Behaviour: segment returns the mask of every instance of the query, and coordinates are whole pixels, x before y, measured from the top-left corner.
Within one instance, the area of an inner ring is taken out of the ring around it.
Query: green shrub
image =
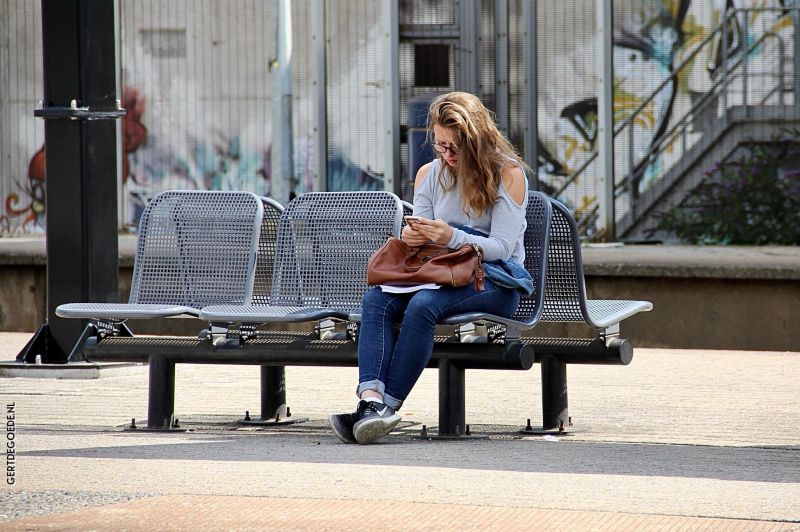
[[[705,173],[705,179],[684,201],[672,208],[662,216],[658,228],[675,234],[679,238],[692,244],[789,245],[800,245],[800,144],[797,131],[791,137],[767,144],[751,143],[740,146],[741,158],[715,165]]]

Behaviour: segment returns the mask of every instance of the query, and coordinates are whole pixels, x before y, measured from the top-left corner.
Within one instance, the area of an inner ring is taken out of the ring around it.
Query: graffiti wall
[[[125,148],[127,169],[125,174],[126,222],[135,224],[146,201],[155,193],[172,188],[191,188],[248,190],[261,195],[271,195],[273,179],[271,165],[273,90],[272,62],[275,56],[276,2],[259,0],[155,2],[145,9],[141,1],[125,0],[122,4],[122,72],[126,101],[135,112],[125,122]],[[383,189],[383,88],[381,4],[368,0],[327,3],[328,166],[327,190]],[[292,1],[292,57],[294,173],[290,191],[297,195],[313,189],[314,123],[312,114],[311,31],[310,1]]]
[[[272,189],[271,160],[273,78],[270,65],[275,56],[276,2],[205,0],[201,1],[153,2],[123,0],[120,4],[121,42],[121,73],[125,106],[129,112],[123,124],[123,177],[125,197],[124,214],[126,224],[134,225],[149,198],[166,189],[248,190],[260,195],[270,195]],[[308,48],[303,24],[308,22],[307,2],[292,2],[296,36],[293,49],[293,116],[295,155],[294,192],[299,194],[311,189],[310,156],[310,107],[308,75]]]
[[[273,178],[271,169],[273,62],[275,56],[276,0],[120,0],[121,99],[128,113],[122,123],[122,168],[124,224],[134,228],[147,199],[165,189],[242,189],[269,196]],[[630,163],[648,162],[636,186],[643,190],[682,154],[677,150],[664,149],[651,159],[651,148],[664,139],[667,132],[714,83],[722,64],[719,41],[690,56],[720,22],[720,12],[729,7],[784,7],[790,0],[614,0],[614,120],[619,126],[639,110],[631,124],[633,148],[626,133],[615,145],[617,180],[630,170]],[[595,0],[537,1],[539,175],[544,190],[555,193],[580,173],[560,196],[579,212],[588,212],[597,204],[597,169],[590,161],[597,139]],[[328,190],[377,189],[383,188],[383,56],[380,3],[370,0],[327,0]],[[39,2],[9,0],[0,4],[0,125],[0,234],[11,235],[43,231],[46,211],[43,124],[31,115],[42,90]],[[314,188],[310,0],[293,0],[293,113],[294,171],[291,188],[296,195]],[[792,22],[780,11],[738,14],[730,34],[729,51],[771,30],[791,43]],[[523,106],[527,88],[522,71],[523,52],[510,54],[510,135],[519,145],[525,128]],[[752,71],[773,71],[774,40],[752,51]],[[521,0],[509,1],[510,39],[520,39]],[[493,79],[492,46],[486,43],[481,76],[485,85]],[[480,29],[484,41],[494,35],[493,20],[484,20]],[[673,78],[672,73],[688,59],[689,65]],[[519,50],[521,40],[509,43],[512,50]],[[736,104],[736,87],[730,91],[731,103]],[[401,72],[401,80],[415,77]]]
[[[705,42],[720,23],[722,10],[737,8],[778,8],[773,11],[739,12],[730,22],[728,49],[729,57],[735,56],[742,44],[752,43],[766,32],[775,32],[791,47],[792,27],[781,0],[713,0],[615,0],[613,37],[614,89],[613,111],[615,126],[620,127],[636,112],[631,124],[615,141],[615,172],[617,182],[634,168],[640,168],[635,185],[639,192],[646,190],[661,172],[673,165],[683,152],[670,146],[651,157],[652,150],[679,120],[692,111],[693,106],[716,81],[721,65],[721,44],[719,36]],[[539,2],[539,125],[540,145],[538,162],[540,178],[549,192],[558,192],[578,174],[577,178],[560,194],[581,215],[597,206],[599,170],[590,158],[597,148],[596,47],[593,39],[595,4],[589,0],[568,0],[560,3]],[[754,49],[749,56],[752,79],[748,103],[759,102],[775,84],[777,40],[771,39]],[[731,85],[729,105],[742,104],[741,90]],[[690,130],[684,142],[693,143],[693,135]],[[692,56],[693,51],[702,45],[701,52]],[[624,212],[624,205],[619,205],[616,212]],[[552,24],[544,21],[565,21]]]
[[[33,110],[42,96],[41,51],[41,26],[39,2],[31,2],[23,0],[9,0],[0,4],[0,118],[0,214],[0,235],[17,235],[26,233],[43,232],[45,220],[44,163],[44,127],[42,121],[34,119]]]

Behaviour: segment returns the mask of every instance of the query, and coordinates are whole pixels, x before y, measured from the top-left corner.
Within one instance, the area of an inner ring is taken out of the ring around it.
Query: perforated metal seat
[[[587,300],[582,264],[579,236],[575,221],[568,209],[559,201],[549,198],[553,208],[547,255],[547,268],[543,310],[541,322],[583,322],[595,329],[606,329],[639,312],[652,310],[653,304],[647,301],[623,300]]]
[[[263,278],[272,270],[266,260],[256,268],[257,249],[265,256],[274,245],[275,229],[282,207],[274,201],[245,192],[193,191],[168,191],[155,196],[145,209],[140,220],[132,284],[128,303],[73,303],[57,306],[56,315],[66,318],[84,318],[100,320],[121,320],[181,316],[198,316],[202,307],[215,304],[249,304],[253,299],[254,285],[261,291],[265,290]]]
[[[360,308],[362,297],[367,288],[365,271],[369,257],[391,236],[398,236],[401,227],[403,210],[399,197],[387,192],[318,192],[304,194],[293,200],[282,214],[278,231],[271,291],[268,298],[255,300],[253,305],[214,305],[203,308],[199,317],[210,322],[234,323],[301,322],[334,317],[344,319]]]
[[[515,313],[511,318],[507,318],[486,313],[470,313],[455,315],[444,319],[441,323],[453,325],[478,321],[488,321],[501,324],[521,330],[533,328],[538,322],[543,309],[544,277],[546,270],[546,257],[545,253],[550,229],[551,205],[547,197],[539,192],[530,191],[526,213],[526,219],[527,225],[524,237],[525,259],[524,266],[531,275],[534,282],[534,292],[529,296],[523,296]]]

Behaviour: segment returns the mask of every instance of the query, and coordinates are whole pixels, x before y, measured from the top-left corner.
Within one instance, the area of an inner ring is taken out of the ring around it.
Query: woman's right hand
[[[407,225],[402,228],[401,238],[406,244],[413,247],[420,246],[424,244],[428,243],[429,239],[423,235],[418,231],[412,229],[410,225]]]

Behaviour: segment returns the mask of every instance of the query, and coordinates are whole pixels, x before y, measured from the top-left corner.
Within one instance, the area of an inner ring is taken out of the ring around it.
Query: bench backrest
[[[275,256],[280,218],[284,208],[281,204],[270,198],[261,198],[264,208],[259,241],[252,300],[253,305],[269,305],[274,272]]]
[[[401,203],[403,211],[403,216],[407,216],[413,215],[413,204],[403,200],[401,200]],[[403,221],[402,225],[405,226],[406,224],[405,219],[403,219]]]
[[[276,305],[332,308],[347,313],[359,311],[362,297],[368,288],[366,281],[367,261],[389,236],[399,236],[403,211],[399,198],[388,192],[312,192],[297,197],[286,207],[280,219],[275,257],[275,265],[270,303]]]
[[[129,304],[174,304],[197,308],[217,304],[250,304],[255,268],[255,260],[263,214],[262,200],[252,193],[243,192],[196,191],[166,191],[154,197],[146,207],[140,220],[136,255]]]
[[[538,320],[543,308],[544,281],[547,267],[546,252],[550,227],[552,209],[548,197],[539,192],[529,191],[526,219],[527,224],[524,237],[525,259],[524,263],[525,269],[532,275],[534,286],[533,293],[529,296],[523,296],[512,319],[523,322],[534,323]]]
[[[554,199],[549,198],[552,205],[552,216],[547,253],[546,287],[544,295],[544,307],[541,320],[554,322],[575,321],[587,322],[588,316],[585,283],[582,266],[580,243],[576,222],[566,206]]]

